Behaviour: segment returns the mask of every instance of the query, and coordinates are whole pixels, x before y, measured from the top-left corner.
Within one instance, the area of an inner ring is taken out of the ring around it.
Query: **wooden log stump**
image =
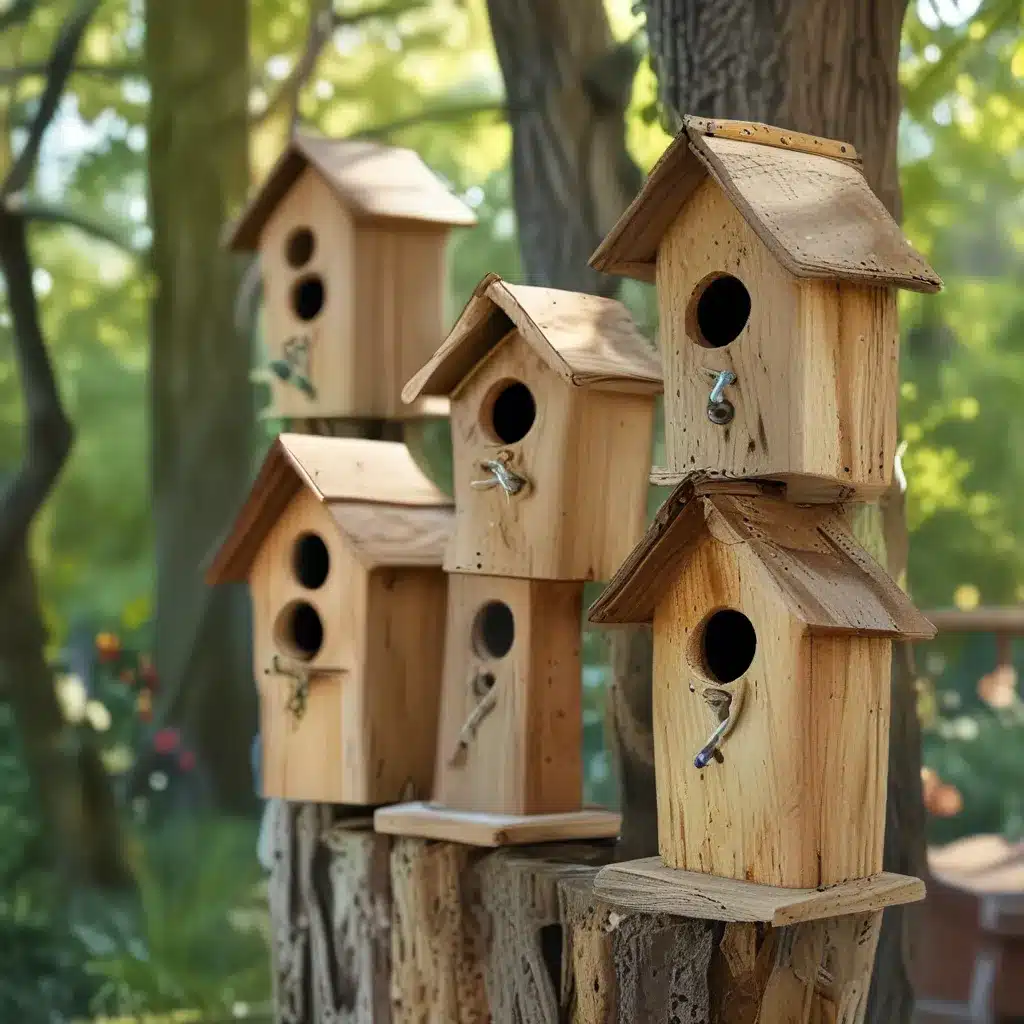
[[[388,856],[390,840],[369,830],[365,813],[326,805],[273,802],[273,867],[269,883],[271,917],[275,1016],[278,1024],[387,1024],[391,1019],[389,999],[391,902]]]
[[[619,908],[594,895],[594,871],[559,881],[560,918],[565,930],[565,970],[562,993],[562,1018],[536,1018],[578,1024],[624,1024],[635,1021],[670,1024],[859,1024],[865,1019],[868,989],[881,919],[881,911],[810,921],[780,928],[753,922],[720,923]]]

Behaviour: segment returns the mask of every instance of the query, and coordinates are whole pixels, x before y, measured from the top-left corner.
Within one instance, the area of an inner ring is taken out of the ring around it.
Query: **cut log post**
[[[342,808],[313,804],[291,804],[274,800],[272,868],[269,889],[271,914],[275,1016],[279,1024],[386,1024],[390,1021],[389,988],[391,947],[391,897],[388,865],[389,837],[377,835],[365,825],[365,812],[345,818]]]

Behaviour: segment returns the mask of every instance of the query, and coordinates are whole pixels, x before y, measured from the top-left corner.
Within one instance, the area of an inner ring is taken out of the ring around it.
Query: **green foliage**
[[[178,822],[148,835],[136,870],[143,923],[141,931],[111,940],[107,935],[91,936],[88,971],[100,981],[91,1009],[106,1015],[155,1013],[186,1009],[208,1018],[241,1014],[241,1010],[263,1007],[270,999],[269,960],[269,930],[265,888],[255,856],[256,830],[250,823],[204,821],[187,827]]]

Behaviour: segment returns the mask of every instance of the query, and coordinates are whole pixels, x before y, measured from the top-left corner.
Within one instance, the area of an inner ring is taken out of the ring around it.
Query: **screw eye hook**
[[[716,378],[708,397],[707,414],[710,421],[717,425],[725,425],[733,420],[735,413],[734,405],[725,397],[725,388],[735,383],[737,379],[736,374],[730,370],[714,371],[705,371]]]
[[[719,757],[718,752],[719,747],[734,727],[744,704],[746,689],[746,681],[741,679],[730,685],[730,691],[714,686],[705,686],[701,694],[717,724],[707,741],[694,757],[694,766],[699,769],[707,767],[714,758]],[[691,692],[697,693],[697,688],[691,682],[690,687]]]

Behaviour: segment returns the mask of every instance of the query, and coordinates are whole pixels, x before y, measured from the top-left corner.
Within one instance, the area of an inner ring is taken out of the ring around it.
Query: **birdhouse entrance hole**
[[[303,587],[313,590],[322,586],[327,579],[330,562],[328,548],[320,535],[312,532],[300,535],[295,543],[293,551],[293,568],[296,578]]]
[[[292,308],[298,318],[307,322],[313,320],[322,310],[325,299],[325,290],[322,278],[317,273],[302,278],[295,284],[292,290]]]
[[[292,231],[285,242],[285,254],[288,264],[293,268],[298,269],[306,265],[312,257],[315,250],[315,237],[311,229],[307,227],[300,227]]]
[[[324,635],[323,624],[318,612],[309,602],[297,601],[286,606],[279,614],[275,629],[275,640],[282,653],[302,661],[311,661],[319,652],[323,644]]]
[[[505,444],[511,444],[522,440],[532,428],[536,415],[536,403],[533,395],[527,384],[512,380],[504,380],[497,383],[490,391],[483,405],[481,418],[484,429],[493,439]]]
[[[705,348],[718,348],[726,346],[736,339],[747,324],[751,310],[751,297],[744,283],[733,275],[718,273],[705,278],[696,288],[691,299],[687,315],[687,332],[694,341]]]
[[[702,666],[707,675],[716,681],[723,684],[732,682],[744,674],[752,663],[756,648],[756,632],[750,619],[741,612],[733,609],[722,609],[711,614],[699,630],[700,650]]]
[[[508,605],[501,601],[489,601],[477,613],[474,620],[472,632],[472,640],[474,649],[479,656],[494,659],[499,659],[505,656],[513,645],[515,632],[514,617]]]

